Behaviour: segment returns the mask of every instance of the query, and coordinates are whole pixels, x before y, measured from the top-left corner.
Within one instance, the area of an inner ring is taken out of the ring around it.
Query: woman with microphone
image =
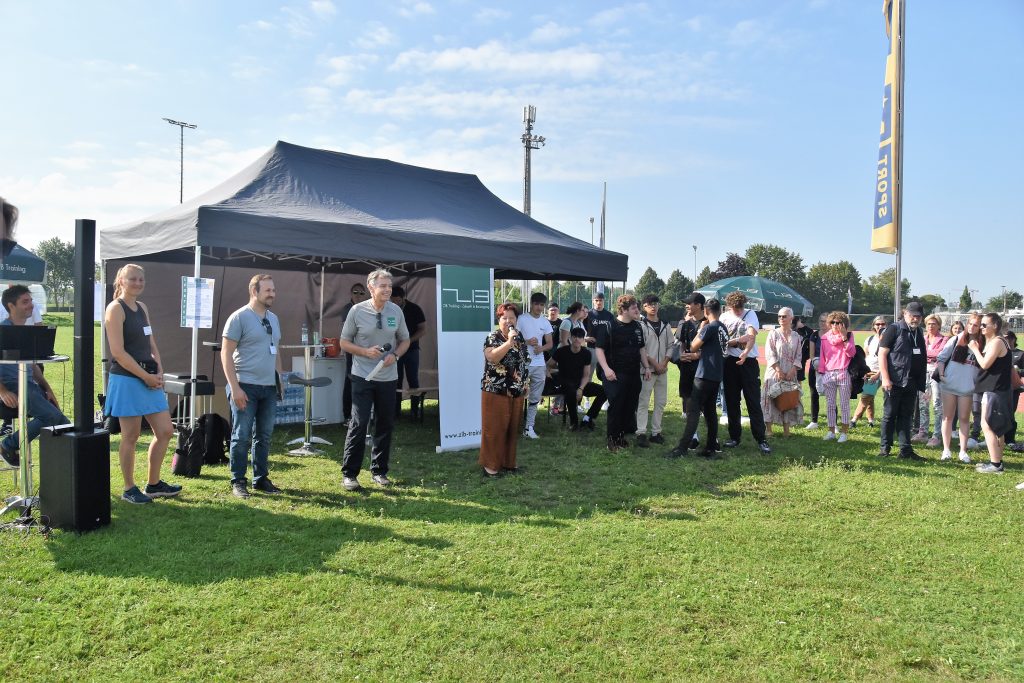
[[[482,395],[482,424],[479,462],[486,477],[497,477],[506,472],[517,472],[516,455],[524,402],[523,398],[528,388],[530,356],[527,346],[515,327],[519,311],[514,303],[504,303],[497,307],[498,328],[489,335],[484,344],[485,367],[481,383]]]

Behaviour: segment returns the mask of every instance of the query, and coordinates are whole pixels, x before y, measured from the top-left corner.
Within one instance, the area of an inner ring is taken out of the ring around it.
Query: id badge
[[[914,347],[912,352],[913,352],[914,355],[919,355],[922,353],[921,352],[920,348],[916,347]]]
[[[277,354],[277,350],[275,345],[272,342],[270,345],[270,353],[272,356]]]
[[[143,327],[143,331],[145,336],[151,336],[152,334],[152,327],[147,325]]]

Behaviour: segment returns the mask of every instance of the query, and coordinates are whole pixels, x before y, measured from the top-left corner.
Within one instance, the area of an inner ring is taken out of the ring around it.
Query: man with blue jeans
[[[234,495],[242,499],[250,497],[246,476],[250,450],[253,470],[253,488],[267,494],[282,493],[268,477],[268,458],[278,396],[280,391],[278,375],[282,369],[278,348],[281,335],[278,319],[270,310],[276,297],[276,292],[271,275],[257,274],[251,280],[249,286],[250,302],[232,313],[227,320],[223,334],[221,358],[228,384],[227,389],[232,415],[232,431],[230,449],[231,486]]]
[[[69,423],[69,421],[60,410],[52,390],[38,366],[33,366],[28,380],[26,402],[27,414],[32,417],[28,422],[28,441],[38,437],[42,427]],[[0,325],[27,325],[33,313],[33,302],[28,288],[22,285],[14,285],[3,292],[0,302],[9,315]],[[0,365],[0,401],[9,408],[18,409],[18,366],[14,364]],[[19,434],[15,431],[0,442],[0,456],[10,466],[15,467],[20,465]]]

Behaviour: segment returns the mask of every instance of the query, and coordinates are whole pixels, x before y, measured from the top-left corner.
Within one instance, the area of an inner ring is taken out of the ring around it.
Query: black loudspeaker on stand
[[[110,486],[110,440],[108,431],[96,428],[93,417],[94,328],[92,313],[94,309],[95,259],[95,220],[76,220],[76,246],[74,268],[75,295],[74,346],[74,404],[75,422],[73,427],[65,426],[44,429],[39,439],[40,511],[49,518],[50,526],[77,531],[88,531],[110,523],[111,517]]]

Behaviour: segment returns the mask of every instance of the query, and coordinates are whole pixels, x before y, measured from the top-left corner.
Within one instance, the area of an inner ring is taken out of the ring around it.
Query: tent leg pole
[[[191,428],[195,428],[196,418],[195,414],[196,404],[197,370],[198,358],[198,339],[199,321],[197,316],[192,328],[191,367],[191,380],[189,404],[189,423]],[[194,278],[198,279],[200,275],[201,249],[197,243],[194,252]]]
[[[100,273],[101,295],[100,300],[102,303],[101,308],[100,329],[101,383],[100,392],[105,395],[109,376],[108,357],[108,348],[105,333],[106,284],[106,260],[101,260]]]
[[[325,275],[325,265],[322,265],[321,272],[320,294],[318,328],[318,337],[322,344],[323,335],[323,331],[322,327],[323,323],[324,303]]]

